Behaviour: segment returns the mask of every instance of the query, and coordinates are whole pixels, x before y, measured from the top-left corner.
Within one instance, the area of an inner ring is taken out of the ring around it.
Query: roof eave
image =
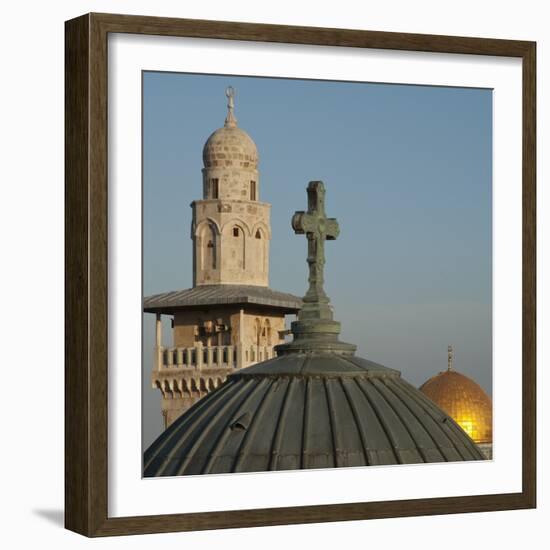
[[[224,301],[212,302],[207,302],[195,304],[163,305],[151,305],[143,307],[143,313],[151,313],[172,314],[181,311],[198,310],[206,308],[221,307],[237,307],[241,306],[250,307],[252,306],[264,309],[279,310],[286,314],[292,314],[296,313],[301,309],[301,305],[279,304],[252,301],[248,300],[241,300],[233,302]]]

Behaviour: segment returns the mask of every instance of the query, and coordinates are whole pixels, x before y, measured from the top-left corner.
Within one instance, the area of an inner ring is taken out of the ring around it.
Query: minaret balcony
[[[176,371],[190,369],[238,369],[275,357],[274,346],[246,345],[204,346],[199,343],[196,347],[163,347],[157,348],[156,371],[163,371],[169,370]]]

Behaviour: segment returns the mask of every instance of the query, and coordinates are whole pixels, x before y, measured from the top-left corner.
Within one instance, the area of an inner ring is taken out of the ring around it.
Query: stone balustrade
[[[210,346],[203,346],[199,344],[194,347],[157,347],[156,371],[168,369],[192,369],[215,368],[228,368],[239,369],[261,361],[267,360],[275,356],[274,346],[246,346],[242,345]]]

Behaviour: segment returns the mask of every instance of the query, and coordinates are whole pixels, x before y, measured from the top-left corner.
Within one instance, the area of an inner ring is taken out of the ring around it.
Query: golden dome
[[[479,385],[468,377],[449,368],[446,372],[441,372],[424,383],[420,388],[422,392],[455,420],[476,444],[492,443],[492,401]]]

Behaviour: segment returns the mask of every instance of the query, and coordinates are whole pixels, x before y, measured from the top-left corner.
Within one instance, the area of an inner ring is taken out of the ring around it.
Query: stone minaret
[[[166,428],[183,412],[223,382],[228,375],[240,369],[274,357],[274,347],[284,342],[285,328],[285,315],[296,313],[303,304],[300,298],[268,287],[270,226],[270,205],[259,201],[258,150],[249,135],[238,127],[234,112],[234,90],[230,87],[226,90],[228,109],[225,124],[209,137],[203,149],[203,198],[191,203],[192,211],[191,235],[193,242],[193,287],[148,297],[144,301],[144,311],[156,314],[155,355],[151,380],[153,386],[162,392],[162,411]],[[170,315],[172,327],[172,343],[165,347],[162,336],[162,315]]]
[[[193,216],[191,236],[193,240],[193,286],[219,284],[230,284],[268,286],[270,225],[270,205],[259,201],[258,151],[255,144],[248,134],[237,126],[237,120],[234,113],[234,90],[230,86],[226,91],[228,110],[224,126],[213,133],[208,139],[203,150],[203,198],[192,203]]]

